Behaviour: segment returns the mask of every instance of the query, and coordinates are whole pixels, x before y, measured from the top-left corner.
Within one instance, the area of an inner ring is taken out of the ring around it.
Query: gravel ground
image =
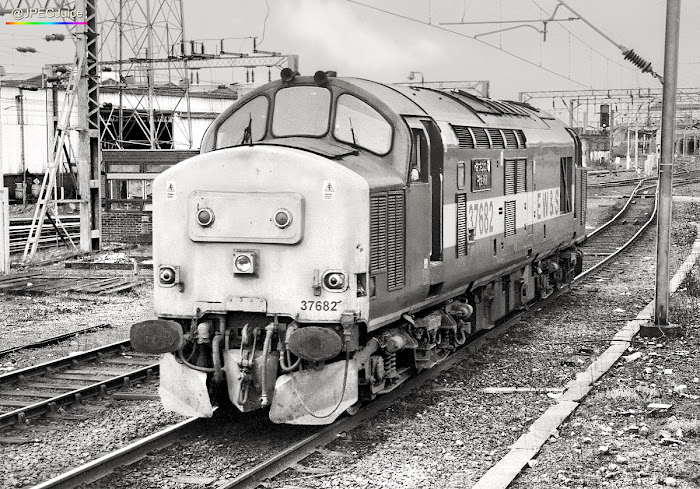
[[[646,238],[624,261],[624,271],[610,269],[558,300],[554,307],[542,310],[463,363],[389,409],[371,423],[347,434],[266,485],[271,488],[469,487],[508,451],[509,447],[539,415],[555,402],[552,393],[485,394],[485,387],[520,387],[561,388],[609,345],[610,338],[653,297],[654,239]],[[693,362],[700,348],[693,329],[695,314],[685,314],[686,337],[669,342],[635,342],[643,357],[617,367],[604,377],[555,438],[546,444],[534,465],[517,480],[514,487],[653,487],[652,482],[675,483],[679,487],[696,487],[697,480],[698,402],[689,396],[698,395],[697,366]],[[183,418],[162,411],[158,402],[113,401],[96,399],[68,411],[85,417],[66,424],[53,419],[38,420],[23,428],[4,431],[0,436],[21,436],[33,441],[22,444],[0,444],[0,487],[26,487]],[[92,487],[212,487],[233,476],[300,431],[287,431],[271,424],[262,416],[251,416],[244,430],[236,419],[174,449],[179,458],[166,453],[116,477],[96,483]],[[0,295],[0,304],[7,312],[0,323],[8,346],[109,321],[115,328],[76,339],[73,345],[38,350],[12,358],[17,366],[35,363],[64,353],[68,349],[83,349],[127,337],[130,322],[150,314],[150,286],[143,286],[130,293],[103,297],[64,295],[31,298]],[[694,232],[687,223],[700,218],[700,210],[695,204],[678,204],[674,206],[674,239],[672,271],[686,257]],[[589,201],[589,221],[605,221],[617,208],[619,189],[593,189]],[[671,410],[653,417],[645,411],[647,401],[673,403]],[[252,450],[239,442],[264,433]],[[682,194],[700,195],[699,186],[685,186]],[[697,304],[691,292],[680,303]],[[30,332],[41,330],[36,339]]]

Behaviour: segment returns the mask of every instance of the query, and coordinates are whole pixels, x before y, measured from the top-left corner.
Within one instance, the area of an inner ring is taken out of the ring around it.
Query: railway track
[[[62,407],[81,401],[86,397],[106,395],[112,390],[131,385],[132,380],[151,379],[158,371],[158,358],[154,355],[147,355],[135,352],[130,349],[128,339],[70,356],[28,367],[0,375],[0,428],[20,423],[25,423],[28,419],[50,413],[56,413]]]
[[[0,350],[0,358],[6,355],[23,350],[34,349],[41,348],[45,346],[57,344],[61,342],[79,335],[93,332],[99,329],[112,327],[107,323],[102,323],[78,330],[38,341],[28,344],[7,348]]]
[[[32,220],[31,218],[12,218],[10,221],[9,233],[10,239],[10,254],[23,252],[28,238]],[[38,247],[41,248],[53,247],[63,245],[63,239],[67,240],[66,236],[58,233],[56,229],[47,221],[43,227]],[[74,242],[80,238],[80,217],[67,215],[58,217],[62,222],[69,236]]]
[[[596,229],[589,233],[586,241],[583,246],[584,260],[583,267],[585,271],[579,276],[582,278],[610,261],[632,243],[651,223],[656,213],[655,185],[647,185],[648,179],[644,179],[639,182],[619,212],[611,219]]]
[[[436,377],[456,364],[463,361],[489,341],[504,334],[514,325],[534,312],[535,308],[518,314],[476,338],[438,365],[410,379],[389,393],[362,407],[356,415],[341,418],[331,425],[320,427],[311,434],[289,443],[286,448],[243,472],[235,478],[217,486],[220,489],[239,489],[259,487],[264,480],[274,477],[306,457],[320,446],[326,445],[337,438],[341,432],[348,432],[393,404],[426,382]],[[590,242],[585,244],[595,260],[584,262],[584,272],[574,279],[573,284],[577,284],[603,265],[608,263],[632,244],[653,221],[655,214],[654,184],[650,186],[647,179],[639,182],[632,195],[623,208],[615,217],[592,232]],[[166,447],[185,434],[201,430],[206,421],[193,418],[94,461],[65,473],[36,487],[41,489],[48,488],[71,487],[96,481],[112,472],[116,466],[127,464],[146,457],[149,452]],[[538,308],[546,307],[569,289],[568,285],[538,304]]]

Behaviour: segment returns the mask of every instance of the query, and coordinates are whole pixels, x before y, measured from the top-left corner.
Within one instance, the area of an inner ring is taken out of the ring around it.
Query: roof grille
[[[458,144],[460,148],[469,149],[474,149],[475,147],[474,141],[471,133],[468,127],[464,126],[458,126],[452,125],[453,128],[458,139]]]
[[[505,142],[504,137],[500,130],[492,128],[486,128],[487,131],[490,137],[493,149],[505,149]]]
[[[486,131],[484,128],[472,127],[474,128],[470,128],[475,140],[475,147],[478,149],[490,149],[491,147],[490,141]]]
[[[485,128],[455,125],[451,125],[454,131],[458,140],[458,147],[464,149],[526,149],[526,139],[523,131],[518,129],[509,129]]]
[[[518,149],[519,147],[518,140],[516,136],[515,131],[511,129],[501,129],[502,132],[505,138],[505,143],[506,149]]]

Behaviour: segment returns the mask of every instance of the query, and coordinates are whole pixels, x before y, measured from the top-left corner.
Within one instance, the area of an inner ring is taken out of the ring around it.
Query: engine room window
[[[488,190],[492,188],[491,167],[491,161],[487,159],[476,159],[471,161],[471,188],[472,192]]]
[[[275,136],[323,136],[328,130],[331,98],[330,91],[324,88],[315,86],[296,86],[281,89],[276,93],[273,114],[272,131]]]
[[[560,161],[560,213],[568,213],[572,211],[573,191],[572,192],[573,170],[573,157],[563,157]]]
[[[338,98],[334,131],[334,137],[340,141],[350,143],[380,155],[388,154],[392,141],[392,127],[375,109],[352,95],[344,94]]]
[[[259,96],[246,103],[232,114],[221,124],[216,133],[216,149],[235,146],[263,139],[266,133],[268,109],[269,103],[267,98],[263,96]]]

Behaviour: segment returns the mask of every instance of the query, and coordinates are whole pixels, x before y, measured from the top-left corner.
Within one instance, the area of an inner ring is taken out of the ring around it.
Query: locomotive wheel
[[[354,416],[358,413],[360,409],[362,404],[361,401],[359,401],[347,408],[346,411],[350,416]]]

